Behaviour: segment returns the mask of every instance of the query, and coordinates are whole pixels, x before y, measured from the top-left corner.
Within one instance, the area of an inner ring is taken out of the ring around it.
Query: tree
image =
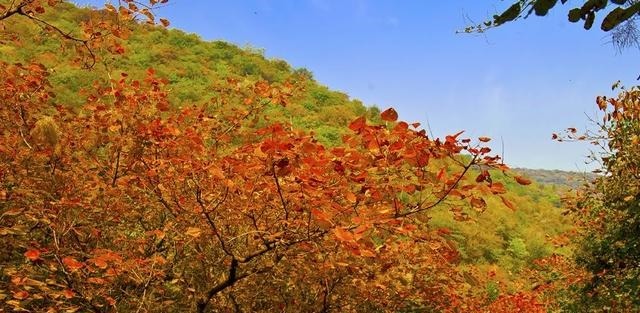
[[[87,83],[81,107],[69,107],[57,102],[48,82],[49,70],[35,61],[12,64],[0,63],[0,139],[0,219],[1,309],[41,311],[211,311],[213,307],[239,311],[327,311],[360,312],[411,309],[453,311],[485,305],[464,288],[466,280],[454,267],[459,257],[446,229],[432,229],[428,223],[430,210],[447,206],[455,215],[469,209],[483,211],[487,205],[486,198],[505,194],[504,185],[492,181],[488,168],[506,169],[483,143],[490,139],[483,137],[476,143],[457,134],[441,139],[429,138],[419,125],[397,121],[397,113],[389,108],[380,114],[381,123],[371,124],[363,116],[351,122],[341,145],[327,149],[312,136],[280,123],[268,123],[261,116],[266,108],[286,104],[299,96],[301,75],[295,75],[282,82],[248,82],[233,79],[217,82],[215,99],[195,106],[170,102],[167,81],[150,68],[143,79],[133,79],[125,72],[104,82]],[[3,7],[3,19],[22,17],[34,21],[73,44],[80,43],[88,67],[110,55],[126,53],[120,44],[130,31],[134,15],[152,13],[138,2],[124,1],[120,7],[94,12],[82,24],[82,34],[70,35],[38,16],[63,4],[53,1],[42,3],[34,0]],[[476,166],[478,177],[467,177]],[[515,177],[520,184],[529,184],[526,179]],[[149,6],[165,2],[151,0]]]
[[[578,136],[575,129],[569,129],[565,138],[556,137],[560,139],[587,140],[601,148],[593,158],[602,163],[602,175],[579,194],[573,209],[582,227],[581,248],[576,261],[590,272],[591,278],[583,287],[583,292],[576,305],[588,308],[592,311],[635,311],[640,309],[640,299],[638,295],[640,259],[639,240],[640,218],[638,207],[640,196],[639,180],[640,176],[640,150],[638,145],[640,136],[640,90],[636,87],[623,91],[616,98],[598,97],[597,102],[599,108],[603,113],[603,119],[598,124],[599,130]]]
[[[582,22],[585,29],[590,30],[593,26],[598,15],[605,15],[600,24],[601,30],[610,34],[612,43],[616,48],[621,50],[633,46],[640,47],[640,33],[638,29],[638,25],[640,10],[640,2],[636,0],[585,0],[583,4],[568,11],[568,20],[573,23]],[[556,0],[518,0],[507,9],[501,13],[493,16],[493,19],[476,26],[472,26],[465,28],[464,32],[483,32],[491,28],[500,26],[506,23],[529,17],[532,13],[538,16],[545,16],[560,2]],[[567,0],[560,0],[563,5],[570,1]]]
[[[91,16],[79,23],[77,29],[64,29],[47,20],[47,13],[56,9],[63,10],[68,4],[62,0],[21,0],[19,1],[0,1],[0,29],[4,29],[2,24],[12,19],[19,18],[27,19],[40,26],[47,35],[56,36],[63,39],[62,43],[65,45],[69,44],[77,50],[79,61],[87,68],[93,67],[98,60],[95,49],[105,49],[116,54],[124,53],[122,46],[118,44],[118,39],[126,39],[131,31],[130,27],[132,23],[142,20],[151,25],[156,24],[156,17],[153,10],[159,6],[169,1],[167,0],[150,0],[146,3],[141,1],[127,0],[117,1],[120,5],[116,7],[107,3],[103,11],[94,11]],[[159,23],[166,27],[170,24],[167,19],[159,18]],[[7,39],[19,40],[19,38],[11,38]]]
[[[580,190],[571,207],[581,232],[576,241],[580,247],[575,260],[579,266],[588,272],[587,276],[579,269],[568,267],[565,276],[577,284],[569,285],[558,293],[570,294],[569,299],[565,299],[566,309],[572,311],[609,312],[638,311],[640,307],[640,298],[637,291],[640,286],[640,256],[639,243],[640,217],[638,213],[640,166],[640,140],[640,91],[637,86],[620,93],[616,98],[598,97],[596,102],[604,117],[596,123],[598,129],[581,134],[574,128],[569,128],[564,136],[553,134],[553,139],[561,141],[574,140],[591,142],[599,149],[591,158],[602,166],[596,172],[601,174],[591,184]],[[619,48],[638,46],[639,39],[637,27],[640,2],[634,0],[610,1],[590,0],[569,11],[568,18],[571,22],[583,22],[585,30],[591,29],[598,14],[605,15],[600,25],[601,30],[612,33],[612,43]],[[482,25],[466,28],[468,32],[481,31],[526,17],[533,13],[544,17],[559,1],[528,0],[516,2],[505,11]]]

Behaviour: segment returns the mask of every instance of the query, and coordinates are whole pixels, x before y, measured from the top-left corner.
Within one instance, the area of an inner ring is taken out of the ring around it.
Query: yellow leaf
[[[196,238],[200,236],[202,231],[200,228],[194,227],[189,227],[186,232],[187,235],[192,237]]]
[[[356,196],[354,196],[356,195],[350,192],[348,192],[345,196],[346,199],[350,202],[356,202],[357,200]]]

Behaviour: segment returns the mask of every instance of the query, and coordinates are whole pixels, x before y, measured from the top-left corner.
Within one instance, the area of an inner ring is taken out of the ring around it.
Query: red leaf
[[[13,298],[17,299],[18,300],[23,300],[27,298],[28,298],[29,294],[27,291],[22,290],[13,293]]]
[[[63,294],[66,299],[70,299],[74,297],[75,296],[75,292],[70,289],[65,289],[63,292]]]
[[[72,257],[64,257],[62,261],[65,266],[71,271],[75,271],[81,269],[84,265],[83,263],[78,261]]]
[[[23,254],[31,261],[36,261],[40,259],[40,254],[42,253],[38,250],[34,249],[29,249]]]
[[[479,141],[484,142],[488,142],[492,139],[491,138],[487,137],[482,136],[484,137],[479,137]]]
[[[392,122],[396,121],[398,118],[398,114],[395,109],[391,108],[388,109],[381,113],[381,116],[382,120]]]
[[[453,135],[449,135],[445,137],[446,142],[451,143],[455,142],[457,139],[457,137],[461,135],[465,131],[461,131]]]
[[[355,131],[357,131],[365,127],[366,125],[366,120],[364,116],[361,116],[350,123],[348,127],[352,130]]]
[[[518,184],[523,185],[530,185],[532,183],[531,180],[525,178],[520,176],[516,176],[515,179]]]

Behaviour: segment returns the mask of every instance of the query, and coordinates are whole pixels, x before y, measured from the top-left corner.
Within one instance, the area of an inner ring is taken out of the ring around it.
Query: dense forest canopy
[[[623,311],[638,308],[636,242],[638,191],[638,90],[623,90],[618,98],[598,98],[598,106],[605,114],[599,133],[582,135],[570,128],[563,140],[588,140],[608,148],[602,155],[605,175],[587,177],[595,181],[587,185],[581,176],[563,173],[558,184],[547,184],[549,173],[510,169],[487,145],[491,137],[466,138],[464,132],[433,139],[419,123],[400,121],[394,108],[379,110],[319,84],[309,70],[293,68],[283,60],[269,59],[258,49],[242,48],[221,41],[207,42],[192,34],[166,29],[171,22],[155,15],[155,7],[164,5],[167,0],[124,1],[98,9],[80,8],[61,0],[1,0],[0,5],[0,139],[0,310],[44,312],[275,312],[498,312]],[[576,194],[572,181],[581,181],[586,186]]]

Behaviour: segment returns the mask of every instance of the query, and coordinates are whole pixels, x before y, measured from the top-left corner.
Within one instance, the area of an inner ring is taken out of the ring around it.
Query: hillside
[[[204,41],[196,35],[173,29],[138,25],[123,46],[125,54],[117,59],[107,55],[89,71],[69,64],[75,59],[75,50],[62,46],[58,38],[43,35],[40,29],[27,20],[19,19],[6,26],[6,32],[19,36],[38,39],[24,42],[19,45],[0,45],[0,61],[18,62],[35,58],[51,69],[50,81],[57,95],[56,102],[77,105],[84,100],[78,96],[87,83],[95,81],[107,81],[109,77],[116,78],[125,70],[131,77],[143,77],[146,69],[153,68],[160,77],[167,78],[171,87],[170,100],[184,105],[209,103],[216,95],[216,88],[219,83],[234,79],[246,85],[262,80],[272,83],[283,83],[289,79],[304,80],[304,94],[285,108],[273,107],[268,114],[273,119],[289,123],[298,128],[314,131],[321,142],[331,145],[338,144],[348,122],[361,115],[365,115],[374,120],[378,118],[379,110],[375,107],[369,107],[343,93],[331,90],[315,81],[311,72],[303,68],[295,69],[283,60],[265,58],[260,49],[242,48],[223,41]],[[90,9],[82,9],[69,4],[61,4],[61,9],[45,13],[44,17],[66,30],[74,31],[73,22],[87,19],[92,14]]]
[[[556,170],[535,169],[519,168],[513,168],[514,171],[529,177],[542,184],[548,184],[572,188],[577,188],[595,179],[597,175],[590,173],[584,173],[568,171]]]
[[[35,181],[29,188],[36,190],[50,178],[51,200],[26,187],[26,195],[42,202],[42,206],[59,206],[69,209],[51,214],[68,218],[57,233],[72,237],[65,242],[75,254],[62,259],[56,255],[58,242],[41,223],[34,204],[33,227],[42,231],[37,239],[55,248],[42,249],[53,265],[41,266],[40,250],[25,249],[33,243],[18,242],[21,250],[11,255],[16,266],[33,265],[35,273],[48,273],[60,263],[75,271],[78,283],[86,283],[79,274],[96,275],[107,267],[107,261],[91,255],[96,250],[112,264],[122,259],[97,248],[109,240],[140,248],[126,265],[133,282],[113,278],[125,287],[95,291],[96,298],[112,292],[124,300],[154,279],[159,292],[154,296],[177,308],[184,303],[197,307],[191,289],[202,295],[218,277],[228,277],[218,292],[233,287],[236,277],[249,278],[241,288],[266,297],[255,305],[252,294],[242,293],[237,297],[258,311],[286,304],[297,309],[296,295],[306,297],[312,308],[319,297],[317,290],[305,290],[307,275],[329,296],[328,278],[343,283],[344,299],[354,296],[364,303],[372,299],[397,298],[386,290],[384,278],[403,288],[413,287],[413,273],[399,279],[391,274],[401,262],[425,277],[415,277],[415,281],[450,280],[435,260],[441,251],[451,252],[450,263],[470,277],[456,278],[472,296],[489,301],[535,287],[522,273],[534,268],[534,261],[554,255],[570,256],[572,251],[563,238],[573,227],[563,213],[561,197],[555,185],[573,186],[574,173],[519,169],[503,172],[492,170],[491,181],[477,178],[482,173],[464,166],[465,179],[446,178],[472,157],[456,154],[464,150],[454,137],[434,141],[393,118],[380,118],[380,110],[320,84],[306,69],[295,69],[283,60],[269,59],[258,49],[243,48],[221,41],[205,41],[193,34],[146,25],[135,25],[130,37],[123,41],[124,55],[100,54],[99,62],[90,70],[78,67],[74,52],[25,19],[5,24],[5,32],[20,38],[36,38],[0,46],[0,62],[25,63],[34,58],[46,66],[51,87],[57,98],[45,100],[65,107],[73,117],[66,117],[81,133],[59,135],[52,117],[38,120],[29,135],[50,134],[43,142],[54,147],[40,150],[42,177],[24,176]],[[114,95],[114,112],[73,113],[85,103],[92,86],[113,84],[115,77],[141,78],[154,71],[159,81],[167,81],[166,96],[175,113],[164,125],[166,110],[138,107],[144,97],[131,91],[132,112]],[[263,80],[277,87],[294,80],[303,86],[284,106],[269,103],[254,124],[240,125],[236,134],[247,136],[247,144],[221,130],[214,113],[241,107],[247,99],[242,92]],[[65,4],[42,15],[49,21],[73,32],[72,21],[84,21],[97,12]],[[374,250],[384,256],[388,266],[376,276],[372,259],[357,259],[337,248],[341,243],[360,257]],[[458,199],[435,202],[423,215],[421,210],[411,211],[411,205],[447,195],[456,188]],[[423,240],[428,245],[412,246],[415,259],[430,259],[425,270],[403,254],[402,245]],[[7,130],[0,133],[16,140],[24,151],[25,164],[30,165],[32,148],[25,138]],[[341,280],[357,273],[367,278],[356,283],[376,288],[362,288],[356,296]],[[71,143],[82,142],[79,152],[66,150],[58,143],[61,136],[75,136]],[[90,217],[96,226],[75,232],[76,215]],[[97,134],[84,142],[81,124],[87,116]],[[424,303],[432,293],[446,299],[441,291],[417,287]],[[211,304],[230,306],[237,298],[227,290],[223,299]],[[409,214],[401,215],[399,205],[416,216],[417,226],[405,227]],[[103,218],[113,225],[111,237],[102,241]],[[276,265],[304,268],[308,274],[291,274]],[[0,286],[8,285],[16,271],[1,273]],[[7,172],[15,166],[13,155],[0,160]],[[399,307],[411,308],[414,295],[408,291]],[[93,172],[95,176],[74,185],[67,181]],[[281,126],[254,131],[272,121],[284,122],[286,131]],[[513,181],[519,172],[539,182]],[[349,123],[362,115],[375,125]],[[16,219],[22,217],[0,202],[0,208]],[[379,219],[354,229],[368,215]],[[384,154],[382,146],[398,143],[394,151]],[[53,166],[66,152],[69,156],[59,167]],[[272,299],[271,290],[277,290],[284,299]],[[329,278],[314,272],[323,265]],[[124,130],[127,117],[136,128]],[[372,233],[370,241],[358,240],[364,234]],[[234,202],[217,210],[228,197]],[[123,218],[111,212],[118,205]],[[396,231],[402,234],[397,241],[390,239]],[[215,222],[226,221],[225,228],[217,228]],[[168,259],[183,267],[179,273]],[[368,126],[371,136],[358,133]],[[78,160],[86,160],[78,170],[74,166]],[[336,226],[326,212],[335,213]],[[334,234],[339,242],[329,240],[327,234]],[[100,286],[105,280],[86,281]],[[376,135],[388,136],[380,144]],[[86,259],[86,266],[72,257]],[[180,240],[170,242],[169,233]],[[140,296],[144,305],[147,289]],[[228,145],[218,150],[219,141]],[[235,275],[241,265],[245,272]],[[254,278],[265,273],[268,279]],[[414,231],[424,236],[412,237]]]

